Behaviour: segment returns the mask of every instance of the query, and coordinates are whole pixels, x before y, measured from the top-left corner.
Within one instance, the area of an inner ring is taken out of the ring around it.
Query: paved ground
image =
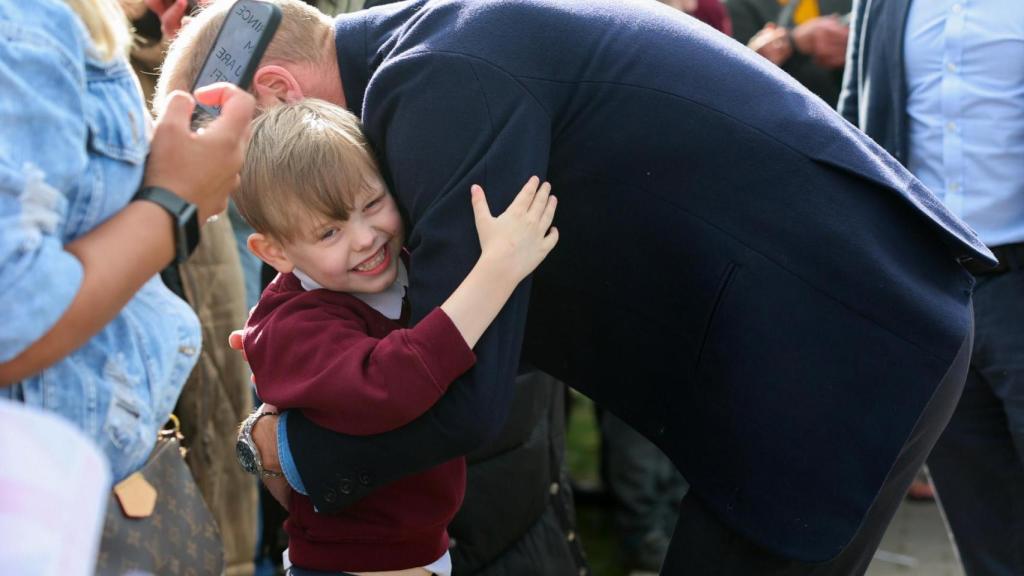
[[[885,536],[874,561],[867,572],[868,576],[964,576],[957,560],[936,504],[905,501],[896,515]]]

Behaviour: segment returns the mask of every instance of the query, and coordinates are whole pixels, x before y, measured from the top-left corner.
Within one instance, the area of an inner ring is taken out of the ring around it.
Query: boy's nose
[[[373,246],[375,239],[375,234],[372,228],[368,226],[359,226],[355,231],[354,238],[353,240],[355,244],[354,248],[358,250],[363,250]]]

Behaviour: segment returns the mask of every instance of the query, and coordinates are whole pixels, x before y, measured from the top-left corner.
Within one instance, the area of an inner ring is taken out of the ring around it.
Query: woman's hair
[[[346,220],[355,200],[360,194],[383,187],[375,158],[361,130],[360,122],[354,115],[343,108],[321,100],[307,99],[295,103],[278,105],[268,110],[254,121],[250,140],[241,172],[241,183],[233,198],[241,215],[258,232],[282,241],[290,241],[314,231],[301,229],[307,218],[338,220]]]
[[[164,100],[172,90],[190,90],[208,53],[212,49],[218,32],[234,0],[217,0],[202,8],[192,21],[183,27],[169,48],[156,89],[153,104],[155,110],[161,109]],[[324,48],[333,32],[331,19],[315,8],[299,0],[267,0],[281,8],[282,17],[278,28],[263,57],[263,62],[306,63],[316,64],[323,58]]]
[[[94,46],[104,60],[108,60],[118,56],[127,56],[133,41],[129,25],[121,6],[117,0],[65,0],[66,4],[75,11],[91,36]]]

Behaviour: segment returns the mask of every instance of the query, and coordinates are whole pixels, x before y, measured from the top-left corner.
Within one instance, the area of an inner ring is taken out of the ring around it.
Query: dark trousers
[[[1014,270],[996,275],[979,277],[974,296],[976,325],[974,350],[963,396],[946,430],[927,461],[944,511],[968,576],[1019,576],[1024,574],[1024,270]]]
[[[669,459],[657,446],[616,416],[607,411],[601,411],[599,417],[602,436],[602,456],[603,478],[615,499],[614,517],[629,564],[640,569],[656,570],[661,567],[677,520],[679,503],[688,489],[688,484]]]
[[[780,557],[761,548],[722,523],[692,492],[682,500],[679,521],[661,574],[678,576],[784,576],[844,576],[864,574],[875,551],[910,484],[950,419],[963,389],[969,365],[973,336],[969,334],[900,452],[873,505],[869,508],[862,525],[849,545],[833,560],[820,564],[808,564]]]

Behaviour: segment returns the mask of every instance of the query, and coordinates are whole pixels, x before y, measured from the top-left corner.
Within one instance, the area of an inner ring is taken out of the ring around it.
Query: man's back
[[[924,406],[969,332],[971,277],[955,262],[957,256],[988,257],[978,240],[898,164],[783,73],[693,20],[653,2],[579,3],[564,0],[498,2],[466,0],[411,3],[338,20],[336,31],[340,65],[349,107],[359,110],[400,201],[411,217],[413,315],[421,315],[448,294],[477,256],[464,196],[473,181],[510,196],[524,175],[545,173],[559,198],[560,246],[535,273],[525,333],[525,359],[585,391],[657,442],[680,468],[698,494],[731,527],[777,553],[811,562],[831,558],[851,539]],[[500,416],[523,334],[528,294],[521,292],[480,343],[473,380],[456,384],[433,414],[441,421],[463,415]]]

